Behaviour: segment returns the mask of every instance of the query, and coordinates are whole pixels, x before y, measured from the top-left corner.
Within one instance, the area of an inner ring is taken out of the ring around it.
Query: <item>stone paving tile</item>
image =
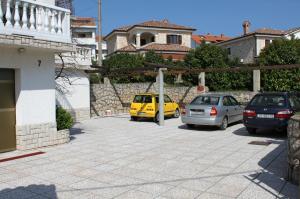
[[[184,199],[195,198],[199,196],[203,192],[187,189],[179,187],[176,187],[168,191],[161,195],[168,198]]]
[[[197,196],[197,199],[232,199],[234,198],[222,195],[215,194],[209,193],[205,193],[201,194],[198,198]]]
[[[1,195],[14,191],[22,190],[31,193],[30,197],[34,199],[39,198],[92,198],[102,199],[113,198],[189,198],[229,198],[233,197],[242,198],[274,198],[279,197],[297,199],[298,190],[295,186],[285,182],[286,170],[286,142],[284,138],[267,134],[263,134],[255,137],[248,134],[241,124],[230,126],[226,131],[222,131],[201,127],[191,130],[177,127],[182,126],[180,119],[167,119],[165,127],[160,127],[151,122],[130,122],[127,116],[87,120],[80,124],[76,124],[75,128],[83,129],[83,134],[74,135],[75,139],[68,144],[50,147],[41,149],[46,153],[42,155],[0,163],[0,190],[10,188],[9,192],[0,191]],[[270,146],[248,145],[252,141],[264,141],[269,140],[273,142]],[[4,154],[0,154],[0,159],[26,153],[17,151]]]

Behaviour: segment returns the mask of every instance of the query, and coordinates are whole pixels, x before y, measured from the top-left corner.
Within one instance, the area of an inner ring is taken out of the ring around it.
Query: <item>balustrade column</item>
[[[11,28],[12,26],[12,21],[11,23],[12,17],[12,16],[11,12],[10,7],[11,0],[7,0],[6,7],[6,13],[5,17],[7,21],[6,22],[6,26],[7,28]]]
[[[35,18],[34,13],[35,5],[32,4],[30,7],[30,30],[35,30]],[[36,13],[38,12],[37,10]]]
[[[37,19],[36,18],[37,22],[37,31],[41,31],[42,29],[42,23],[43,25],[42,20],[42,9],[44,9],[40,6],[38,6],[36,11],[37,13],[37,17],[36,15]]]
[[[3,28],[4,26],[3,19],[3,15],[2,4],[2,0],[0,0],[0,28]]]
[[[61,16],[62,12],[60,11],[58,11],[57,24],[57,32],[58,34],[62,34],[62,17]]]
[[[22,20],[23,25],[22,23],[22,29],[27,30],[28,30],[28,20],[27,13],[28,3],[25,2],[23,5],[23,9]]]
[[[45,20],[44,18],[44,30],[47,32],[49,32],[49,15],[50,9],[48,8],[46,8],[44,16]]]
[[[20,18],[19,7],[20,3],[19,0],[16,0],[15,5],[14,22],[15,20],[14,27],[14,28],[18,28],[22,27],[20,25]]]
[[[51,15],[51,33],[56,33],[57,22],[56,19],[56,11],[54,10],[52,10]]]

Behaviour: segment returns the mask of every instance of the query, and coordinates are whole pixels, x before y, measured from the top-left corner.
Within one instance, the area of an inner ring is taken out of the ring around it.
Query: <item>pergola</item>
[[[160,121],[159,122],[160,126],[164,126],[164,74],[172,75],[193,74],[199,74],[200,84],[205,87],[205,73],[235,72],[240,72],[253,71],[253,91],[256,92],[260,91],[260,75],[261,71],[268,70],[293,69],[300,68],[300,64],[283,65],[261,66],[246,66],[230,67],[226,68],[222,67],[218,68],[218,67],[211,68],[191,67],[181,67],[171,66],[160,64],[149,63],[145,63],[145,67],[129,68],[120,68],[112,69],[109,67],[102,67],[92,66],[92,68],[96,68],[98,70],[90,70],[85,72],[90,73],[100,73],[103,77],[107,77],[126,76],[126,77],[138,75],[142,75],[158,77],[159,81],[159,110],[160,118],[159,116]]]

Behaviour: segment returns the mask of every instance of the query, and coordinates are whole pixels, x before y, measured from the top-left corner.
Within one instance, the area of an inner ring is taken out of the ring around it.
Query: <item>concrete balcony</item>
[[[6,1],[0,0],[0,35],[19,36],[23,37],[24,36],[37,40],[41,40],[45,41],[67,43],[71,43],[70,20],[70,11],[59,7],[47,4],[33,0],[8,0]]]
[[[61,54],[63,61],[63,64],[61,58],[57,55],[56,56],[55,61],[57,66],[60,67],[64,64],[66,68],[75,68],[80,70],[84,70],[89,69],[92,64],[92,50],[91,48],[77,47],[76,48],[76,52],[69,53],[65,53]]]

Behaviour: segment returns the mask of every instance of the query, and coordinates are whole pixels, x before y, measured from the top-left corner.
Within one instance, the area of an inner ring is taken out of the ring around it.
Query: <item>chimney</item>
[[[250,32],[250,28],[251,24],[250,21],[246,20],[248,21],[244,21],[243,23],[243,27],[244,35],[248,34]]]

